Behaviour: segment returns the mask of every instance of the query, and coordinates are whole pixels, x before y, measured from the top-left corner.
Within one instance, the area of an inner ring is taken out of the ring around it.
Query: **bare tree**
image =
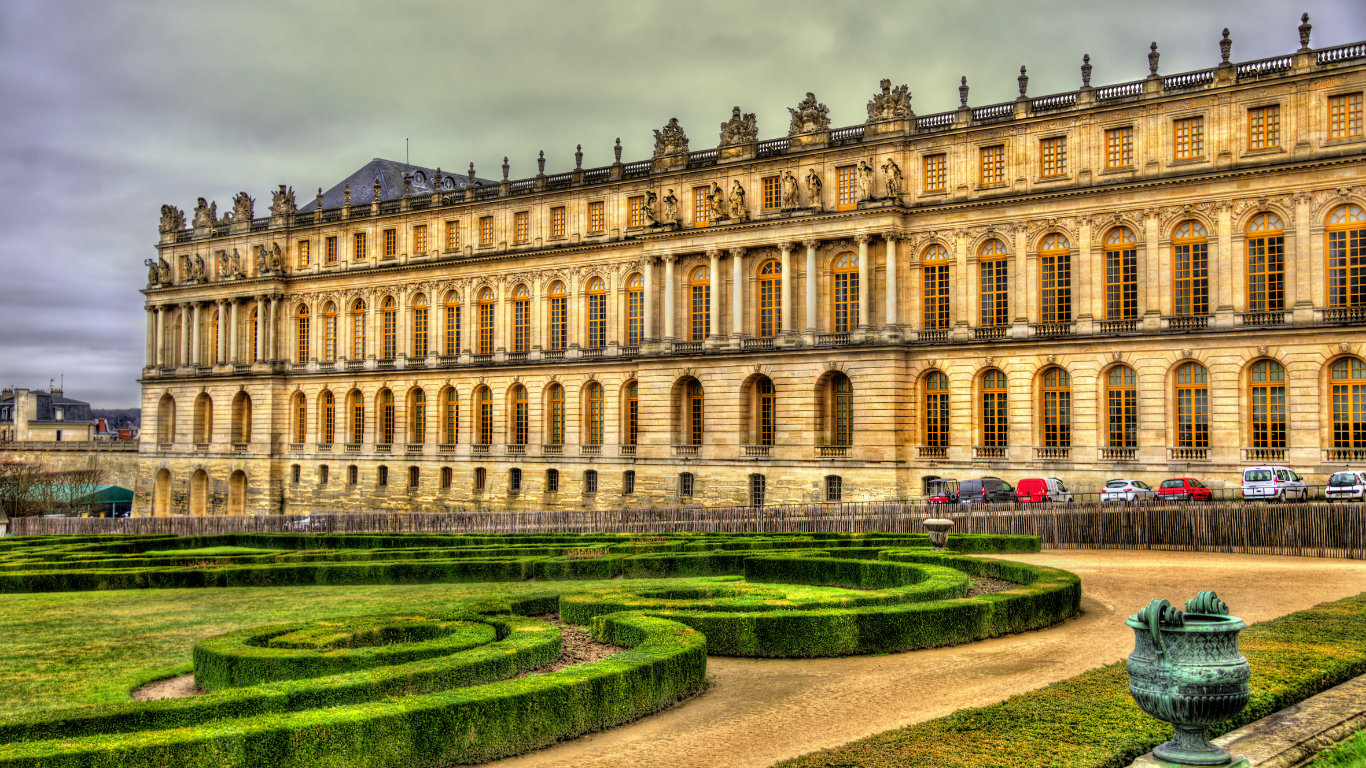
[[[61,475],[62,484],[58,486],[58,501],[73,514],[79,502],[95,492],[104,483],[106,474],[99,466],[98,459],[91,457],[86,468],[56,473]],[[82,505],[87,512],[91,506],[88,501]]]
[[[42,469],[38,464],[14,461],[0,461],[0,509],[10,517],[20,517],[37,513],[31,503],[31,499],[35,486],[39,483]]]

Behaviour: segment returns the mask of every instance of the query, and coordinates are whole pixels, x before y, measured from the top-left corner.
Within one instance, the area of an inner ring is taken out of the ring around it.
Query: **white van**
[[[1309,491],[1306,483],[1298,474],[1288,467],[1282,466],[1260,466],[1245,469],[1243,473],[1242,494],[1244,500],[1257,500],[1283,502],[1293,500],[1304,502],[1308,500]]]

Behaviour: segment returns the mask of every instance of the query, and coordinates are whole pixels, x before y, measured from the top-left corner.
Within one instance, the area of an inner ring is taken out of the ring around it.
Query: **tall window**
[[[711,329],[709,308],[710,304],[710,271],[708,266],[699,266],[692,271],[690,278],[690,301],[691,327],[690,340],[695,341],[704,341],[710,334]]]
[[[936,244],[929,247],[922,256],[923,314],[923,327],[928,330],[945,329],[950,326],[950,291],[948,251],[941,245]]]
[[[306,267],[310,266],[311,260],[311,248],[310,241],[304,240],[298,242],[297,247],[298,267]]]
[[[1278,362],[1262,359],[1253,365],[1249,374],[1249,391],[1251,446],[1255,448],[1286,448],[1286,371]]]
[[[1248,311],[1275,311],[1284,309],[1284,237],[1282,221],[1274,213],[1266,212],[1256,215],[1248,225],[1246,242],[1248,291],[1247,290]]]
[[[607,301],[605,281],[599,277],[593,277],[588,283],[586,292],[588,323],[588,340],[587,347],[592,348],[601,348],[606,346],[606,307]]]
[[[546,475],[545,492],[549,494],[554,493],[558,493],[559,489],[559,471],[556,469],[548,469]]]
[[[453,290],[446,294],[444,305],[445,305],[444,356],[451,357],[459,355],[460,321],[461,309],[457,295]]]
[[[1040,141],[1041,177],[1064,176],[1067,172],[1067,157],[1066,136],[1046,138]]]
[[[449,490],[453,484],[453,467],[444,467],[441,469],[440,480],[440,487],[444,490]]]
[[[393,444],[395,429],[395,409],[392,391],[384,388],[379,394],[378,400],[379,414],[379,442],[383,444]]]
[[[566,226],[564,206],[558,206],[551,209],[551,238],[560,238],[565,236]]]
[[[749,474],[750,506],[755,507],[762,507],[765,501],[766,479],[764,475],[756,473]]]
[[[1248,147],[1252,150],[1276,148],[1280,146],[1280,109],[1279,105],[1248,109]]]
[[[397,254],[396,229],[387,229],[383,231],[384,245],[384,258],[394,258]]]
[[[1063,448],[1071,446],[1071,412],[1072,408],[1070,384],[1070,375],[1063,368],[1053,367],[1045,372],[1043,382],[1043,438],[1045,447]]]
[[[1366,212],[1359,206],[1352,204],[1338,207],[1331,212],[1327,223],[1328,279],[1329,307],[1357,307],[1366,306]]]
[[[324,362],[331,363],[337,361],[337,311],[335,302],[330,301],[325,304],[323,317],[324,327],[322,358]]]
[[[776,431],[776,397],[774,385],[770,379],[762,378],[757,381],[755,388],[756,412],[756,436],[759,445],[774,446]]]
[[[414,299],[413,318],[413,357],[426,357],[429,351],[428,340],[428,325],[429,309],[427,300],[424,294],[420,294]]]
[[[1107,152],[1106,159],[1106,168],[1122,168],[1133,167],[1133,128],[1129,126],[1105,131]]]
[[[1059,234],[1051,234],[1045,237],[1040,247],[1040,278],[1041,318],[1044,323],[1065,323],[1071,321],[1071,296],[1070,243],[1067,238]]]
[[[1199,158],[1204,156],[1203,135],[1203,117],[1194,117],[1183,119],[1175,120],[1173,124],[1174,134],[1174,155],[1177,160]]]
[[[427,225],[423,224],[414,225],[413,232],[414,245],[413,248],[415,255],[421,255],[426,253],[428,245],[427,230]]]
[[[526,387],[519,384],[512,388],[512,432],[510,436],[510,443],[516,445],[526,445],[528,438],[528,425],[529,419],[527,393]]]
[[[688,418],[688,429],[689,445],[699,445],[703,444],[705,411],[704,407],[703,390],[699,380],[693,379],[687,384],[687,392],[686,411]]]
[[[626,392],[626,412],[627,416],[626,445],[637,445],[639,426],[639,415],[638,382],[633,381],[628,384]]]
[[[832,293],[834,325],[833,331],[837,333],[849,333],[856,329],[860,323],[859,310],[859,293],[861,289],[858,270],[859,266],[857,254],[847,251],[836,258],[832,267]]]
[[[479,219],[479,229],[480,247],[488,247],[493,245],[494,235],[494,220],[492,216],[484,216]]]
[[[645,226],[644,203],[645,197],[643,195],[628,197],[628,228],[639,228]]]
[[[299,391],[294,398],[294,443],[304,443],[306,440],[307,418],[306,399],[303,393]]]
[[[367,232],[355,232],[353,238],[353,260],[362,261],[367,259],[368,255]]]
[[[473,484],[473,490],[480,491],[486,490],[487,482],[487,469],[482,467],[475,468]]]
[[[549,388],[548,396],[550,421],[548,433],[550,445],[563,445],[565,435],[565,402],[563,386],[557,383],[552,383]]]
[[[681,473],[679,476],[679,497],[690,498],[694,495],[695,489],[695,475],[692,473]]]
[[[597,493],[598,489],[598,474],[596,470],[585,470],[583,478],[583,493],[586,495],[592,495]]]
[[[357,299],[352,305],[351,320],[352,344],[350,360],[363,360],[366,355],[366,347],[367,305],[363,299]]]
[[[397,317],[397,306],[393,297],[386,297],[381,307],[382,321],[382,360],[392,360],[396,357],[397,349],[396,323]]]
[[[1137,411],[1136,374],[1132,368],[1120,365],[1108,370],[1106,381],[1107,425],[1107,443],[1109,447],[1120,448],[1137,448],[1138,420]]]
[[[1007,386],[1005,374],[998,370],[989,370],[982,378],[981,410],[982,424],[982,447],[1008,447],[1008,419]]]
[[[763,337],[773,337],[782,331],[781,322],[781,282],[783,278],[780,261],[770,260],[762,264],[759,270],[759,297],[760,319],[759,335]]]
[[[1106,275],[1106,318],[1111,320],[1132,319],[1137,318],[1137,270],[1138,262],[1136,240],[1131,230],[1120,226],[1107,234],[1105,241]]]
[[[706,186],[693,187],[692,193],[693,195],[693,223],[695,227],[700,227],[707,226],[710,222],[709,218],[710,212],[706,202],[707,193],[710,191],[710,187]]]
[[[325,264],[336,264],[338,260],[338,239],[336,236],[326,237],[325,244]]]
[[[442,436],[441,443],[451,445],[458,443],[458,408],[456,390],[452,387],[448,387],[442,392],[441,399]]]
[[[982,186],[1004,183],[1005,179],[1005,154],[1003,145],[984,147],[980,149],[980,182]]]
[[[509,493],[519,493],[522,489],[522,470],[519,468],[512,468],[509,472]]]
[[[482,445],[488,445],[492,443],[493,431],[493,405],[490,387],[485,386],[480,389],[477,394],[479,426],[478,442]]]
[[[1363,92],[1351,93],[1330,97],[1330,139],[1338,139],[1363,136]]]
[[[320,406],[319,443],[330,444],[334,442],[335,434],[335,399],[333,393],[329,390],[324,390],[320,399]]]
[[[587,403],[587,444],[594,445],[601,445],[603,441],[604,425],[604,391],[600,382],[592,381],[586,389]]]
[[[934,371],[925,376],[924,410],[925,442],[926,447],[943,448],[948,446],[950,437],[949,382],[945,373]]]
[[[1366,363],[1357,358],[1346,358],[1336,361],[1330,368],[1332,394],[1333,447],[1341,449],[1354,448],[1366,448]]]
[[[1198,363],[1187,363],[1179,368],[1176,375],[1176,398],[1178,447],[1187,448],[1207,448],[1209,444],[1209,412],[1208,371]]]
[[[460,227],[460,222],[457,220],[450,220],[445,223],[446,245],[446,250],[453,250],[457,249],[461,246]]]
[[[1189,220],[1178,225],[1173,236],[1174,274],[1174,314],[1179,315],[1204,315],[1209,313],[1209,268],[1207,230],[1199,221]]]
[[[625,495],[633,495],[635,492],[635,470],[628,470],[623,473],[622,494]]]
[[[588,211],[588,230],[590,234],[599,234],[605,232],[605,203],[602,201],[589,202]]]
[[[564,350],[567,346],[567,298],[564,283],[560,281],[556,281],[551,284],[549,291],[550,311],[550,350]]]
[[[929,155],[923,157],[924,178],[924,191],[929,192],[941,192],[946,191],[946,153],[940,153]]]
[[[427,413],[425,392],[421,389],[414,389],[410,394],[410,402],[408,418],[409,422],[409,431],[408,442],[414,444],[424,444],[427,430]]]
[[[490,288],[484,287],[479,294],[479,342],[478,353],[483,354],[492,354],[494,350],[494,330],[495,298],[493,292]]]
[[[518,285],[513,292],[513,302],[514,352],[527,352],[530,347],[530,292],[526,285]]]
[[[644,298],[644,285],[642,276],[638,273],[630,276],[627,281],[627,345],[632,346],[637,346],[641,344],[643,339]]]
[[[763,177],[763,210],[774,210],[779,208],[781,203],[780,180],[778,176]]]
[[[310,329],[309,324],[310,319],[308,305],[300,304],[297,311],[297,337],[296,362],[300,364],[307,363],[309,359],[310,345],[309,333]]]
[[[1005,246],[1001,240],[993,239],[984,244],[979,253],[980,295],[980,325],[984,327],[1009,325],[1010,321],[1009,314],[1009,272]]]
[[[850,165],[836,168],[837,184],[837,210],[844,210],[854,209],[858,203],[855,178],[856,174],[856,166]]]
[[[833,438],[835,446],[852,446],[853,436],[854,429],[852,407],[853,394],[851,380],[841,373],[832,380],[833,400]]]
[[[365,409],[363,396],[359,391],[354,390],[349,394],[350,408],[350,436],[352,445],[359,445],[363,442]]]
[[[519,243],[525,243],[529,241],[529,211],[521,211],[514,214],[514,242]]]

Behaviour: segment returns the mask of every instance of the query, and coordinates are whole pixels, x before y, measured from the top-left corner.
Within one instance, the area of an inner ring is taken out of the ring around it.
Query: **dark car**
[[[978,479],[961,480],[959,484],[959,501],[963,504],[995,504],[1014,503],[1016,499],[1015,490],[1010,484],[999,478],[993,477],[986,477]]]
[[[959,483],[956,479],[946,478],[938,478],[927,482],[926,489],[927,502],[931,504],[955,504],[959,502]]]
[[[1212,491],[1197,479],[1191,478],[1175,478],[1162,481],[1157,491],[1160,500],[1181,500],[1210,501],[1212,497]]]

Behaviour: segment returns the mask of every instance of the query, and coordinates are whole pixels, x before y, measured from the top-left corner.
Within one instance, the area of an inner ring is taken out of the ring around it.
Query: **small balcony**
[[[1138,326],[1139,322],[1136,318],[1131,319],[1103,320],[1098,323],[1099,333],[1104,334],[1135,333],[1139,330]]]
[[[438,454],[448,455],[455,454],[456,450],[456,444],[450,443],[445,443],[443,444],[438,444],[437,449]]]
[[[380,453],[392,453],[392,443],[378,443],[374,445],[375,452]]]
[[[1286,455],[1287,451],[1284,447],[1276,448],[1241,448],[1242,457],[1244,462],[1282,462],[1286,460]]]
[[[848,459],[850,456],[850,446],[826,445],[828,446],[816,446],[816,457],[819,459]]]
[[[1366,448],[1332,448],[1325,450],[1325,460],[1333,463],[1350,462],[1354,463],[1366,461]]]
[[[917,453],[919,458],[928,459],[947,459],[947,447],[941,446],[919,446]]]
[[[605,349],[601,347],[587,347],[581,349],[579,356],[582,359],[597,360],[604,358]]]
[[[333,453],[333,443],[320,443],[315,446],[315,452],[320,453]]]
[[[1251,312],[1239,313],[1238,318],[1241,325],[1258,327],[1263,326],[1277,326],[1290,324],[1290,313],[1279,311],[1267,311],[1265,312]]]
[[[619,455],[622,457],[627,457],[634,458],[637,454],[637,446],[633,444],[629,445],[619,445]]]
[[[506,353],[506,360],[510,363],[525,363],[528,359],[529,353],[525,351],[515,351]]]
[[[1054,338],[1065,337],[1075,335],[1075,325],[1069,322],[1057,322],[1053,323],[1042,323],[1031,325],[1032,336],[1038,338]]]
[[[565,349],[551,349],[542,351],[542,360],[551,361],[565,360]]]
[[[232,452],[237,453],[246,453],[249,449],[249,443],[232,443],[231,448]]]
[[[564,449],[564,444],[543,444],[541,452],[542,456],[559,456],[563,455]]]
[[[972,333],[973,339],[981,341],[986,340],[1002,340],[1006,338],[1010,326],[1003,325],[995,326],[980,327],[972,329]]]
[[[491,445],[486,443],[477,443],[471,445],[471,454],[474,456],[489,456],[491,452]]]
[[[696,445],[673,445],[673,455],[677,457],[698,457],[700,446]]]
[[[1007,448],[1003,446],[974,446],[973,451],[973,458],[983,460],[1000,460],[1006,458]]]
[[[157,443],[157,451],[172,451],[174,443]]]
[[[1099,459],[1103,461],[1130,462],[1136,461],[1138,451],[1137,447],[1102,447],[1098,449],[1099,453]]]
[[[346,443],[344,449],[346,454],[359,454],[362,449],[362,443]]]
[[[1165,327],[1169,330],[1176,331],[1183,331],[1207,329],[1210,324],[1210,317],[1207,315],[1180,315],[1164,318]]]
[[[506,455],[519,457],[527,455],[527,446],[524,444],[507,444],[505,448]]]
[[[703,350],[703,342],[693,341],[679,341],[672,344],[674,354],[700,354]]]
[[[1035,447],[1035,458],[1038,460],[1053,461],[1070,461],[1070,447]]]
[[[820,347],[824,347],[845,346],[851,343],[851,333],[820,333],[815,335],[815,346]]]
[[[288,446],[288,453],[304,453],[305,447],[305,443],[290,443]]]
[[[746,338],[742,339],[742,350],[747,351],[761,351],[772,350],[774,346],[774,337],[760,337],[758,338]]]
[[[759,459],[765,459],[772,458],[773,449],[773,445],[745,445],[740,447],[742,448],[742,456],[746,458]]]
[[[1206,447],[1168,447],[1168,457],[1169,461],[1187,462],[1196,461],[1209,461],[1209,449]]]
[[[471,355],[472,363],[476,365],[490,365],[493,361],[493,353],[477,353]]]
[[[939,329],[926,329],[918,331],[918,341],[922,343],[945,343],[951,341],[951,333],[950,329],[944,328]]]
[[[194,450],[197,452],[209,452],[211,449],[211,443],[194,443]],[[302,445],[299,450],[302,451]]]
[[[1343,308],[1330,308],[1322,310],[1322,322],[1329,324],[1359,324],[1366,323],[1366,307],[1351,307]]]
[[[579,454],[582,456],[600,456],[602,453],[602,444],[581,444]]]
[[[409,455],[420,454],[423,452],[423,443],[407,443],[405,446],[405,453]]]

